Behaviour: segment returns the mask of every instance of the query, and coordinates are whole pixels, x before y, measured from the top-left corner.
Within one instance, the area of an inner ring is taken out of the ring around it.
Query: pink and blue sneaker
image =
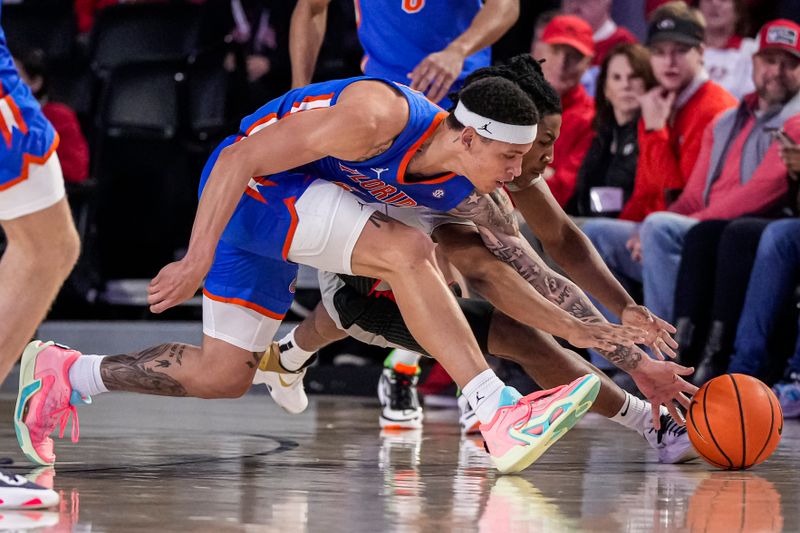
[[[32,341],[26,348],[21,359],[19,391],[14,413],[15,430],[20,447],[28,459],[40,465],[51,465],[55,463],[54,444],[49,435],[59,426],[59,437],[63,438],[65,429],[71,415],[73,420],[71,437],[73,442],[79,441],[79,426],[76,405],[92,403],[90,397],[83,398],[72,387],[69,380],[69,369],[81,353],[51,342]]]
[[[481,425],[480,429],[493,462],[500,473],[513,473],[521,471],[533,463],[551,446],[570,430],[590,408],[600,389],[600,379],[593,374],[588,374],[566,385],[544,391],[539,391],[523,397],[513,387],[505,387],[502,392],[498,410],[490,423]]]

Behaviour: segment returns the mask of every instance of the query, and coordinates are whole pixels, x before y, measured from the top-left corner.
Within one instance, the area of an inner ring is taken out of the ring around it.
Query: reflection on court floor
[[[746,472],[718,472],[700,461],[686,465],[660,465],[642,438],[592,414],[533,466],[519,476],[499,476],[491,467],[480,439],[461,439],[455,411],[428,409],[423,431],[380,432],[376,402],[342,397],[314,397],[307,413],[297,416],[285,415],[266,396],[251,394],[240,400],[207,401],[110,394],[97,397],[95,405],[81,409],[81,443],[57,441],[57,468],[32,470],[18,451],[11,424],[12,398],[0,399],[0,449],[17,461],[12,468],[44,484],[52,483],[62,496],[61,507],[47,512],[3,513],[0,517],[0,530],[79,531],[190,531],[194,532],[413,531],[552,532],[569,531],[680,532],[797,531],[800,525],[796,511],[800,503],[796,473],[800,468],[800,424],[788,421],[780,447],[769,461]]]

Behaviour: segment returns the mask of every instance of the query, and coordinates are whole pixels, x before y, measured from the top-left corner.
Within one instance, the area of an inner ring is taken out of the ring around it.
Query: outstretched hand
[[[646,331],[638,327],[627,325],[617,325],[602,321],[592,321],[587,320],[578,322],[579,326],[573,329],[570,335],[566,340],[577,348],[589,348],[612,352],[620,345],[629,346],[644,342],[646,337]]]
[[[660,429],[660,406],[665,406],[673,419],[681,426],[685,425],[685,420],[682,414],[676,406],[675,401],[687,410],[691,404],[688,396],[696,393],[699,388],[684,380],[682,376],[687,376],[693,373],[695,369],[685,367],[671,361],[659,361],[643,357],[638,367],[630,373],[637,386],[651,404],[653,423],[656,430]]]
[[[200,285],[206,273],[203,269],[183,259],[166,265],[151,282],[148,287],[148,296],[147,300],[150,307],[150,311],[154,313],[160,313],[193,297]]]
[[[673,325],[653,314],[647,307],[640,305],[628,305],[621,313],[621,317],[622,324],[643,329],[646,333],[644,343],[652,349],[655,356],[662,360],[666,359],[665,355],[671,358],[675,358],[678,345],[672,336],[677,330]]]

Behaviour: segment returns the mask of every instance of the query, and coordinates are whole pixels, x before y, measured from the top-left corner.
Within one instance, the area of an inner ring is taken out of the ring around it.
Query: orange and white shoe
[[[19,390],[14,413],[15,430],[19,444],[24,454],[32,461],[41,465],[51,465],[55,463],[54,444],[50,436],[57,425],[60,430],[59,437],[63,438],[64,431],[71,415],[73,420],[72,431],[72,441],[77,442],[79,438],[79,426],[76,405],[91,403],[91,398],[82,398],[72,387],[69,380],[69,369],[81,353],[51,342],[33,341],[26,347],[21,360]]]
[[[516,473],[528,467],[578,422],[581,417],[589,410],[600,389],[600,379],[593,374],[588,374],[568,384],[546,391],[539,391],[523,397],[513,387],[505,387],[502,392],[498,410],[490,423],[481,425],[481,430],[493,463],[501,473]]]

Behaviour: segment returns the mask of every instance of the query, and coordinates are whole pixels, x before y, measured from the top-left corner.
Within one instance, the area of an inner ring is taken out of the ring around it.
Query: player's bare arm
[[[579,288],[567,279],[553,272],[538,260],[535,253],[519,233],[510,201],[504,190],[498,190],[486,195],[473,194],[458,206],[451,213],[474,221],[487,248],[501,260],[509,264],[541,294],[555,303],[562,309],[583,320],[601,323],[606,321]],[[673,399],[688,408],[689,401],[684,393],[693,393],[697,389],[678,376],[691,374],[692,370],[671,362],[653,361],[637,347],[618,343],[614,350],[599,350],[601,354],[616,366],[632,375],[640,389],[655,405],[665,404],[677,422],[682,423],[683,418],[673,404]],[[654,423],[659,424],[656,419],[657,409],[654,413]]]
[[[326,31],[328,8],[331,0],[298,0],[291,17],[289,39],[289,47],[293,88],[303,87],[311,82],[322,44]]]
[[[218,241],[250,179],[255,176],[269,175],[291,169],[330,156],[348,160],[356,160],[376,155],[386,148],[404,127],[408,116],[408,104],[402,96],[384,83],[375,81],[355,82],[343,91],[336,105],[325,109],[311,110],[287,116],[274,124],[223,149],[209,177],[199,202],[186,256],[182,260],[165,266],[150,284],[148,299],[152,312],[159,313],[184,301],[194,294],[210,267]]]
[[[587,328],[594,326],[617,336],[612,346],[600,347],[623,370],[633,370],[638,363],[639,357],[635,351],[625,351],[617,352],[620,347],[631,347],[635,341],[642,341],[644,332],[637,328],[613,330],[580,289],[568,280],[558,275],[545,265],[521,234],[509,199],[505,192],[499,189],[484,196],[475,192],[452,211],[454,215],[469,219],[476,223],[480,236],[488,250],[503,262],[511,266],[535,291],[542,298],[547,300],[561,313],[568,314],[577,320],[569,325],[580,324]],[[532,324],[527,317],[523,322],[569,340],[571,336],[553,332],[553,325]]]
[[[496,42],[510,29],[519,17],[519,0],[487,0],[473,20],[470,26],[445,49],[429,55],[419,63],[409,75],[412,82],[411,87],[426,93],[430,100],[437,102],[446,96],[452,84],[458,77],[462,71],[465,58]]]
[[[670,334],[676,331],[671,324],[654,315],[646,308],[637,304],[612,274],[588,239],[558,205],[544,181],[531,183],[531,175],[524,175],[514,181],[519,189],[511,192],[517,208],[543,245],[548,254],[557,262],[577,285],[592,294],[604,305],[622,319],[622,323],[643,328],[648,332],[646,344],[652,347],[657,355],[665,354],[674,357],[677,344]]]

